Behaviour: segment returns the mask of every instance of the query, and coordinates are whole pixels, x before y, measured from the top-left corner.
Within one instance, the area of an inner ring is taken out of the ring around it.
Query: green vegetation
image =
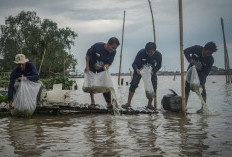
[[[4,102],[7,103],[8,103],[8,94],[4,95],[0,94],[0,103]]]
[[[67,69],[72,68],[74,69],[77,64],[77,60],[75,59],[73,55],[69,54],[72,45],[74,45],[74,41],[77,36],[77,34],[68,27],[64,28],[58,28],[58,24],[52,21],[53,20],[47,19],[41,20],[41,18],[37,16],[35,12],[27,11],[29,12],[21,11],[16,17],[12,16],[6,17],[5,21],[5,25],[0,25],[0,53],[3,57],[3,59],[0,59],[0,70],[5,72],[10,71],[16,66],[13,61],[16,54],[21,53],[25,54],[27,58],[36,65],[37,69],[39,69],[41,63],[44,50],[46,49],[46,51],[40,75],[46,77],[53,73],[63,73],[63,68]]]
[[[55,77],[53,78],[45,79],[41,79],[42,82],[46,89],[51,89],[53,88],[53,84],[62,84],[62,89],[65,90],[70,90],[72,89],[72,85],[76,82],[72,80],[68,80],[68,78],[66,77]]]
[[[9,83],[9,78],[1,77],[0,75],[0,87],[5,88],[7,88]]]

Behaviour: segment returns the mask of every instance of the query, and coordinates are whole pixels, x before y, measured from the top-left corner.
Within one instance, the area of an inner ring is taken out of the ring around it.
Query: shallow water
[[[197,95],[192,92],[189,98],[189,102],[187,107],[189,113],[185,119],[181,114],[162,112],[160,103],[163,95],[170,93],[167,89],[172,88],[180,95],[180,77],[176,76],[176,81],[173,81],[173,76],[158,76],[158,92],[157,96],[159,113],[150,115],[128,115],[116,116],[109,114],[99,115],[82,115],[78,114],[74,115],[52,116],[48,115],[35,115],[30,119],[16,118],[10,117],[0,118],[0,136],[1,140],[0,145],[0,156],[42,156],[46,157],[53,156],[157,156],[229,156],[232,152],[232,90],[232,85],[225,85],[225,76],[208,76],[206,87],[208,97],[207,102],[208,108],[211,112],[219,114],[216,116],[205,116],[194,113],[201,107],[201,103]],[[142,81],[137,89],[132,102],[133,108],[137,108],[145,106],[147,101]],[[72,93],[72,101],[77,101],[81,103],[90,103],[89,94],[84,94],[81,90],[81,85],[84,79],[77,79],[79,90]],[[128,91],[129,86],[124,86],[115,88],[119,104],[126,103]],[[103,98],[102,94],[96,94],[96,102],[104,106],[106,105]],[[131,77],[126,77],[124,81],[129,81]],[[113,77],[116,87],[117,78]]]

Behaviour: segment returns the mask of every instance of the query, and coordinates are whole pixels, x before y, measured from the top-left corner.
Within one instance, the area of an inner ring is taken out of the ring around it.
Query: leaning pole
[[[121,46],[120,57],[119,71],[118,76],[118,84],[120,87],[120,82],[121,70],[122,56],[123,45],[124,39],[124,32],[125,18],[125,12],[124,10],[123,23],[122,36]]]
[[[154,43],[156,43],[156,39],[155,26],[153,12],[150,0],[148,0],[149,5],[151,14],[153,27],[154,39]],[[154,103],[154,107],[157,108],[157,90],[156,88],[155,94]]]
[[[183,43],[183,21],[182,6],[182,0],[179,0],[179,21],[180,37],[180,52],[181,68],[181,83],[182,99],[182,111],[184,116],[186,116],[186,109],[185,94],[185,80],[184,75],[185,77],[184,68],[184,58]]]

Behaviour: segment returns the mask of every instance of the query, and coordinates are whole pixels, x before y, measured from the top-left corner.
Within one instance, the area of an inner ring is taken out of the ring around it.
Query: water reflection
[[[109,117],[109,119],[103,119],[103,121],[95,120],[94,118],[90,120],[90,121],[85,129],[84,134],[90,144],[90,145],[92,149],[92,155],[95,156],[119,156],[119,152],[120,146],[117,142],[116,140],[116,136],[118,136],[117,129],[115,129],[115,121]]]
[[[159,146],[156,142],[157,138],[157,129],[159,126],[157,122],[157,116],[147,115],[143,115],[141,116],[135,116],[133,120],[129,120],[128,123],[128,127],[129,131],[128,135],[132,137],[135,141],[135,145],[134,149],[138,150],[139,154],[136,155],[139,155],[146,156],[162,154],[162,151]]]
[[[34,125],[35,120],[33,119],[12,119],[9,124],[8,127],[9,139],[11,142],[11,146],[15,147],[14,148],[14,154],[21,156],[39,156],[42,154],[43,150],[36,144],[38,143],[37,136],[38,134],[40,137],[41,129],[39,126],[35,125]]]
[[[163,146],[163,148],[168,155],[175,154],[177,154],[181,156],[201,156],[206,153],[210,145],[206,145],[204,141],[208,138],[208,134],[207,130],[208,126],[207,122],[207,118],[201,115],[188,115],[187,119],[186,117],[185,119],[181,114],[165,113],[164,112],[163,116],[165,123],[163,126],[163,128],[162,132],[163,136],[166,136],[166,138],[162,138],[166,141],[165,148]],[[210,154],[216,154],[212,152],[211,152]]]

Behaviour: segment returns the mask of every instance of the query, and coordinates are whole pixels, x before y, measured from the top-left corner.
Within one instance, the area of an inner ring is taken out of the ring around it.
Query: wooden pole
[[[40,73],[41,69],[44,59],[46,51],[46,49],[45,47],[43,54],[40,66],[39,71],[39,75]]]
[[[122,56],[123,45],[124,37],[124,32],[125,18],[125,12],[124,10],[123,23],[122,36],[121,46],[120,57],[119,71],[118,78],[118,85],[120,85],[120,82],[121,70]]]
[[[184,68],[184,58],[183,43],[183,20],[182,5],[182,0],[179,0],[179,19],[180,35],[180,51],[181,67],[181,83],[182,99],[182,111],[184,116],[186,116],[186,110],[185,95],[185,80],[184,75],[185,77]]]
[[[151,13],[152,19],[153,28],[154,38],[154,43],[156,43],[156,39],[155,26],[154,19],[153,12],[150,0],[148,0],[149,5]]]
[[[149,5],[151,13],[152,21],[153,29],[154,39],[154,43],[156,43],[156,39],[155,26],[153,12],[150,0],[148,0]],[[156,88],[155,94],[154,103],[154,107],[157,108],[157,90]]]
[[[226,78],[226,83],[231,83],[232,81],[231,73],[230,69],[229,60],[227,47],[225,35],[224,26],[223,18],[221,18],[221,23],[223,36],[224,48],[224,58],[225,64]]]

